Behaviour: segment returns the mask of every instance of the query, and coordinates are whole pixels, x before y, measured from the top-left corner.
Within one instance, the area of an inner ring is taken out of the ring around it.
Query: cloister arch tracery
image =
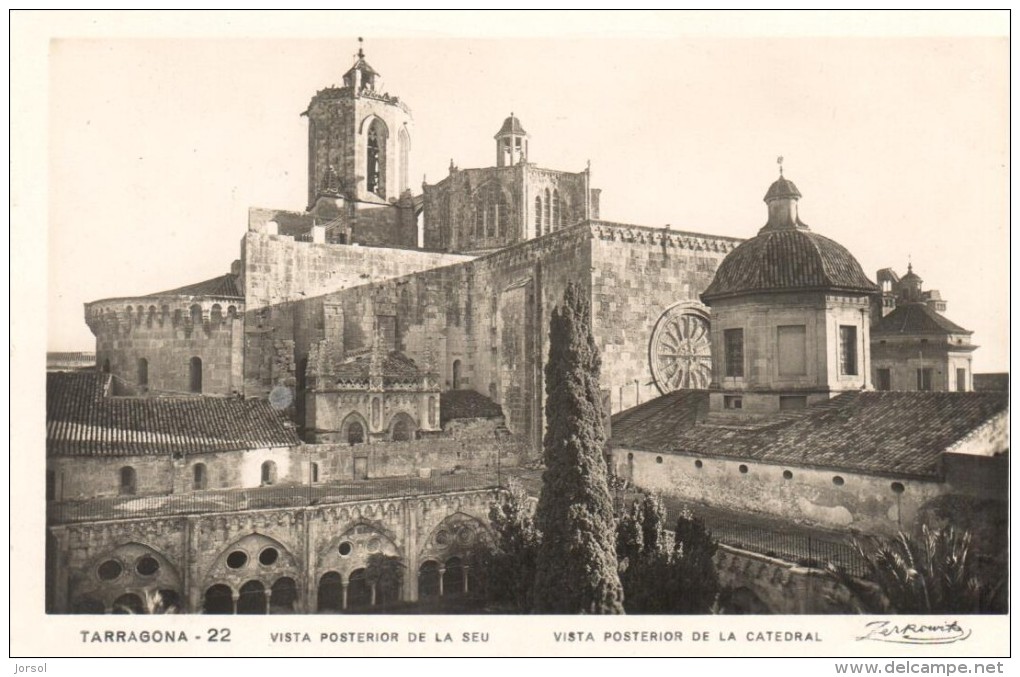
[[[155,601],[157,592],[164,606],[180,604],[182,586],[178,569],[165,555],[149,546],[136,542],[129,542],[107,551],[92,560],[72,583],[71,594],[71,609],[79,613],[128,613],[146,613]]]

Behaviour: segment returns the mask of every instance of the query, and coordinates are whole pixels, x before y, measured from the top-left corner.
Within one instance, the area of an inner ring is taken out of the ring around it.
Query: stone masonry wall
[[[609,390],[612,412],[616,412],[636,405],[660,395],[652,377],[649,352],[652,335],[660,316],[678,302],[691,302],[700,305],[699,295],[711,282],[718,264],[740,240],[682,233],[668,230],[612,224],[595,224],[591,246],[591,285],[594,333],[602,352],[603,367],[600,384],[603,390]]]
[[[686,454],[665,454],[620,448],[612,451],[613,464],[617,473],[643,488],[685,500],[740,512],[756,513],[832,529],[858,529],[867,533],[883,533],[891,535],[912,528],[918,512],[927,502],[949,490],[946,484],[926,479],[889,478],[835,470],[822,470],[800,467],[785,467],[742,460],[702,458]],[[784,470],[793,473],[788,480],[784,475]],[[842,485],[833,480],[837,476],[843,479]],[[901,485],[903,491],[897,492],[894,483]]]
[[[96,364],[102,370],[107,364],[114,377],[114,394],[137,394],[145,392],[186,393],[191,392],[190,365],[192,358],[197,357],[202,361],[202,394],[230,395],[242,388],[237,376],[240,357],[235,351],[244,329],[243,314],[244,306],[240,299],[172,296],[98,301],[87,305],[88,324],[96,336]],[[147,387],[139,386],[139,359],[147,361]]]
[[[312,343],[325,338],[322,302],[336,291],[471,260],[467,257],[418,251],[300,242],[286,236],[276,236],[250,231],[242,243],[245,291],[248,305],[245,339],[245,395],[252,396],[264,394],[274,385],[298,380],[297,368],[307,356]],[[279,341],[292,341],[294,372],[274,372],[271,368]]]

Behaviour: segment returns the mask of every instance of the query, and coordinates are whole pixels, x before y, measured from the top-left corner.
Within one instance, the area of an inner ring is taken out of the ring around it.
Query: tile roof
[[[867,278],[858,262],[847,249],[833,240],[806,230],[764,230],[756,236],[744,242],[729,253],[719,266],[711,283],[701,296],[706,303],[718,298],[745,294],[820,289],[857,292],[869,294],[878,292],[877,286]]]
[[[974,333],[957,325],[938,313],[923,302],[914,302],[899,305],[892,311],[881,319],[871,330],[872,335],[885,334],[970,334]]]
[[[941,453],[994,416],[1008,409],[1007,393],[896,392],[854,392],[842,394],[826,402],[800,411],[776,413],[755,425],[744,426],[723,424],[709,416],[708,391],[679,390],[619,413],[612,417],[612,443],[615,448],[743,459],[773,464],[809,466],[894,476],[939,477]]]
[[[450,420],[459,419],[482,418],[494,418],[504,416],[501,406],[486,396],[472,390],[463,389],[446,391],[440,394],[440,412],[441,426]]]
[[[384,384],[399,383],[406,384],[419,382],[425,376],[414,361],[399,351],[392,351],[383,360],[383,376]],[[346,362],[337,365],[335,372],[336,380],[344,382],[368,382],[371,364],[371,353],[366,353]]]
[[[52,372],[47,374],[47,456],[110,456],[194,453],[299,445],[300,441],[284,416],[272,408],[266,400],[204,397],[168,398],[159,397],[141,398],[110,397],[110,375],[93,372]]]
[[[47,369],[74,369],[95,367],[96,363],[96,353],[92,352],[51,352],[46,352]]]
[[[230,273],[197,283],[165,291],[150,294],[143,298],[174,295],[185,296],[200,296],[233,297],[243,298],[243,294],[240,289],[237,282],[237,276]]]

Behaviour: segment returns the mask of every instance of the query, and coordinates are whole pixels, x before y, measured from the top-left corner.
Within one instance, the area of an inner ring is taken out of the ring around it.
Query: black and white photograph
[[[12,154],[33,156],[31,180],[12,162],[12,381],[33,383],[12,412],[12,586],[53,634],[24,640],[24,654],[213,656],[232,640],[241,655],[483,655],[1008,656],[1010,499],[1009,12],[909,13],[899,22],[875,13],[592,12],[576,23],[569,13],[219,13],[202,29],[192,13],[22,13],[20,25],[37,40],[12,79],[36,117],[12,108]]]

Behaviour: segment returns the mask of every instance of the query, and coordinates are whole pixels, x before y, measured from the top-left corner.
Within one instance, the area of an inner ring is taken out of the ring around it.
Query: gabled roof
[[[175,295],[180,296],[206,296],[243,298],[243,294],[240,289],[237,282],[237,276],[230,273],[197,283],[148,295],[144,298]]]
[[[495,418],[503,416],[503,412],[501,406],[488,397],[472,390],[462,389],[442,392],[440,396],[440,413],[441,425],[445,425],[447,421],[457,419],[486,418]]]
[[[938,313],[923,302],[913,302],[898,305],[895,309],[881,319],[872,329],[872,335],[931,334],[970,334],[974,333],[957,325]]]
[[[1008,393],[890,392],[855,392],[842,394],[826,402],[795,412],[782,412],[752,426],[727,425],[713,421],[708,415],[708,391],[679,390],[619,413],[612,417],[612,446],[616,448],[747,460],[779,465],[803,466],[893,476],[939,478],[942,453],[993,417],[1007,410]]]
[[[301,443],[284,415],[274,410],[266,400],[254,399],[199,397],[174,397],[125,398],[109,396],[112,376],[95,372],[53,372],[47,374],[47,429],[46,444],[48,456],[112,456],[202,453],[206,452],[294,446]]]

